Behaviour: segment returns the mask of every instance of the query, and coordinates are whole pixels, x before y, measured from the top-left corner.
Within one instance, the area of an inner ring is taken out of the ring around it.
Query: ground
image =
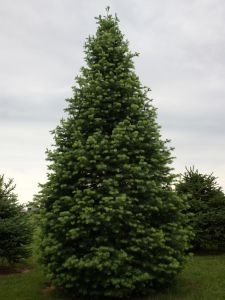
[[[175,285],[171,288],[163,293],[145,298],[144,300],[225,300],[225,254],[218,255],[196,255],[190,258],[184,270],[180,275]],[[0,300],[72,300],[72,297],[65,297],[48,284],[45,279],[39,266],[31,261],[27,264],[18,266],[15,268],[5,267],[0,268]],[[138,299],[129,299],[132,300],[140,300]]]

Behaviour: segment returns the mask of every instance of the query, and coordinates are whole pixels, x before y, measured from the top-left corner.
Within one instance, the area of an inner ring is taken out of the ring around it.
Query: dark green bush
[[[168,285],[182,268],[188,246],[189,230],[186,226],[186,217],[182,212],[185,208],[185,204],[170,187],[174,177],[170,172],[171,155],[170,150],[160,136],[159,127],[156,122],[156,111],[147,96],[148,89],[143,87],[135,73],[132,58],[137,54],[132,54],[118,27],[118,19],[110,15],[98,18],[98,29],[95,37],[88,37],[85,48],[87,66],[81,69],[81,74],[76,79],[73,98],[68,100],[67,117],[54,131],[55,146],[52,151],[48,151],[49,169],[48,180],[42,187],[41,195],[42,209],[42,262],[45,266],[48,277],[55,285],[71,291],[76,294],[90,297],[99,296],[125,297],[135,293],[141,295]]]
[[[19,204],[17,198],[16,194],[14,192],[15,186],[12,179],[7,182],[4,181],[4,177],[2,174],[0,177],[0,259],[6,260],[10,263],[18,262],[23,259],[29,256],[30,252],[29,245],[31,241],[31,229],[28,220],[28,216],[25,210],[24,206]]]
[[[187,169],[177,186],[177,192],[181,195],[185,195],[188,199],[189,208],[188,210],[192,215],[190,220],[195,236],[192,242],[195,250],[225,250],[225,196],[220,186],[217,184],[216,179],[213,175],[202,174],[193,168],[188,169]]]

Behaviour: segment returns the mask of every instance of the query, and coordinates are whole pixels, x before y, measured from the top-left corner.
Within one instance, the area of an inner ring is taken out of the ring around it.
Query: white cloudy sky
[[[186,166],[195,165],[201,172],[214,173],[218,178],[218,182],[225,188],[225,75],[225,2],[221,0],[108,0],[37,0],[0,0],[0,174],[4,173],[6,177],[14,178],[17,185],[17,193],[21,202],[30,201],[37,189],[38,182],[44,182],[46,173],[45,150],[52,142],[52,137],[49,131],[55,128],[63,114],[63,109],[66,105],[64,99],[72,96],[71,87],[74,83],[74,79],[83,63],[83,45],[86,37],[95,32],[96,28],[94,17],[105,12],[105,6],[110,6],[112,12],[118,14],[121,29],[130,43],[130,49],[140,52],[140,57],[135,60],[137,73],[143,84],[153,89],[149,97],[154,98],[154,104],[158,109],[158,120],[162,127],[162,133],[165,138],[171,139],[171,146],[175,147],[174,154],[175,158],[174,165],[176,172],[183,172]]]

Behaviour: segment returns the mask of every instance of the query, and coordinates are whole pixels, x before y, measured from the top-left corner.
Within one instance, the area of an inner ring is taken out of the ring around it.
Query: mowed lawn
[[[209,255],[195,256],[191,257],[183,272],[180,275],[175,286],[161,294],[150,296],[143,299],[150,300],[175,300],[179,299],[192,300],[192,299],[199,300],[218,300],[225,299],[225,254],[221,255]],[[49,288],[39,267],[31,264],[29,268],[25,267],[22,273],[4,275],[0,275],[0,300],[68,300],[72,300],[72,298],[63,296],[50,288]]]

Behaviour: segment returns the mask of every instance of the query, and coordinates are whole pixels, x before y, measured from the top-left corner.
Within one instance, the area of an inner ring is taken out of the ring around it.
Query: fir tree
[[[49,279],[57,286],[70,290],[79,295],[124,297],[133,294],[145,294],[171,282],[182,267],[186,250],[188,246],[189,232],[186,226],[186,217],[182,214],[185,204],[171,188],[173,177],[170,166],[171,160],[170,149],[161,138],[159,127],[156,121],[156,111],[147,95],[148,89],[142,86],[134,70],[133,57],[137,55],[129,52],[128,45],[119,29],[117,17],[108,16],[96,18],[98,26],[96,36],[88,38],[85,46],[86,66],[81,69],[81,73],[76,79],[73,98],[69,99],[67,109],[68,117],[61,122],[54,132],[55,147],[48,153],[49,167],[48,180],[42,187],[41,196],[42,200],[42,232],[43,236],[42,249],[43,262]]]
[[[190,222],[195,235],[192,241],[193,248],[195,251],[202,250],[224,250],[225,246],[225,196],[222,188],[218,185],[216,177],[212,174],[203,174],[193,168],[187,169],[176,187],[178,194],[187,196],[189,207],[187,212],[191,213]]]
[[[12,179],[7,182],[5,182],[3,174],[0,177],[0,259],[5,260],[10,263],[20,262],[20,260],[28,257],[30,253],[29,245],[31,241],[31,229],[29,225],[28,218],[25,210],[23,206],[18,203],[17,197],[14,192],[15,186]]]

